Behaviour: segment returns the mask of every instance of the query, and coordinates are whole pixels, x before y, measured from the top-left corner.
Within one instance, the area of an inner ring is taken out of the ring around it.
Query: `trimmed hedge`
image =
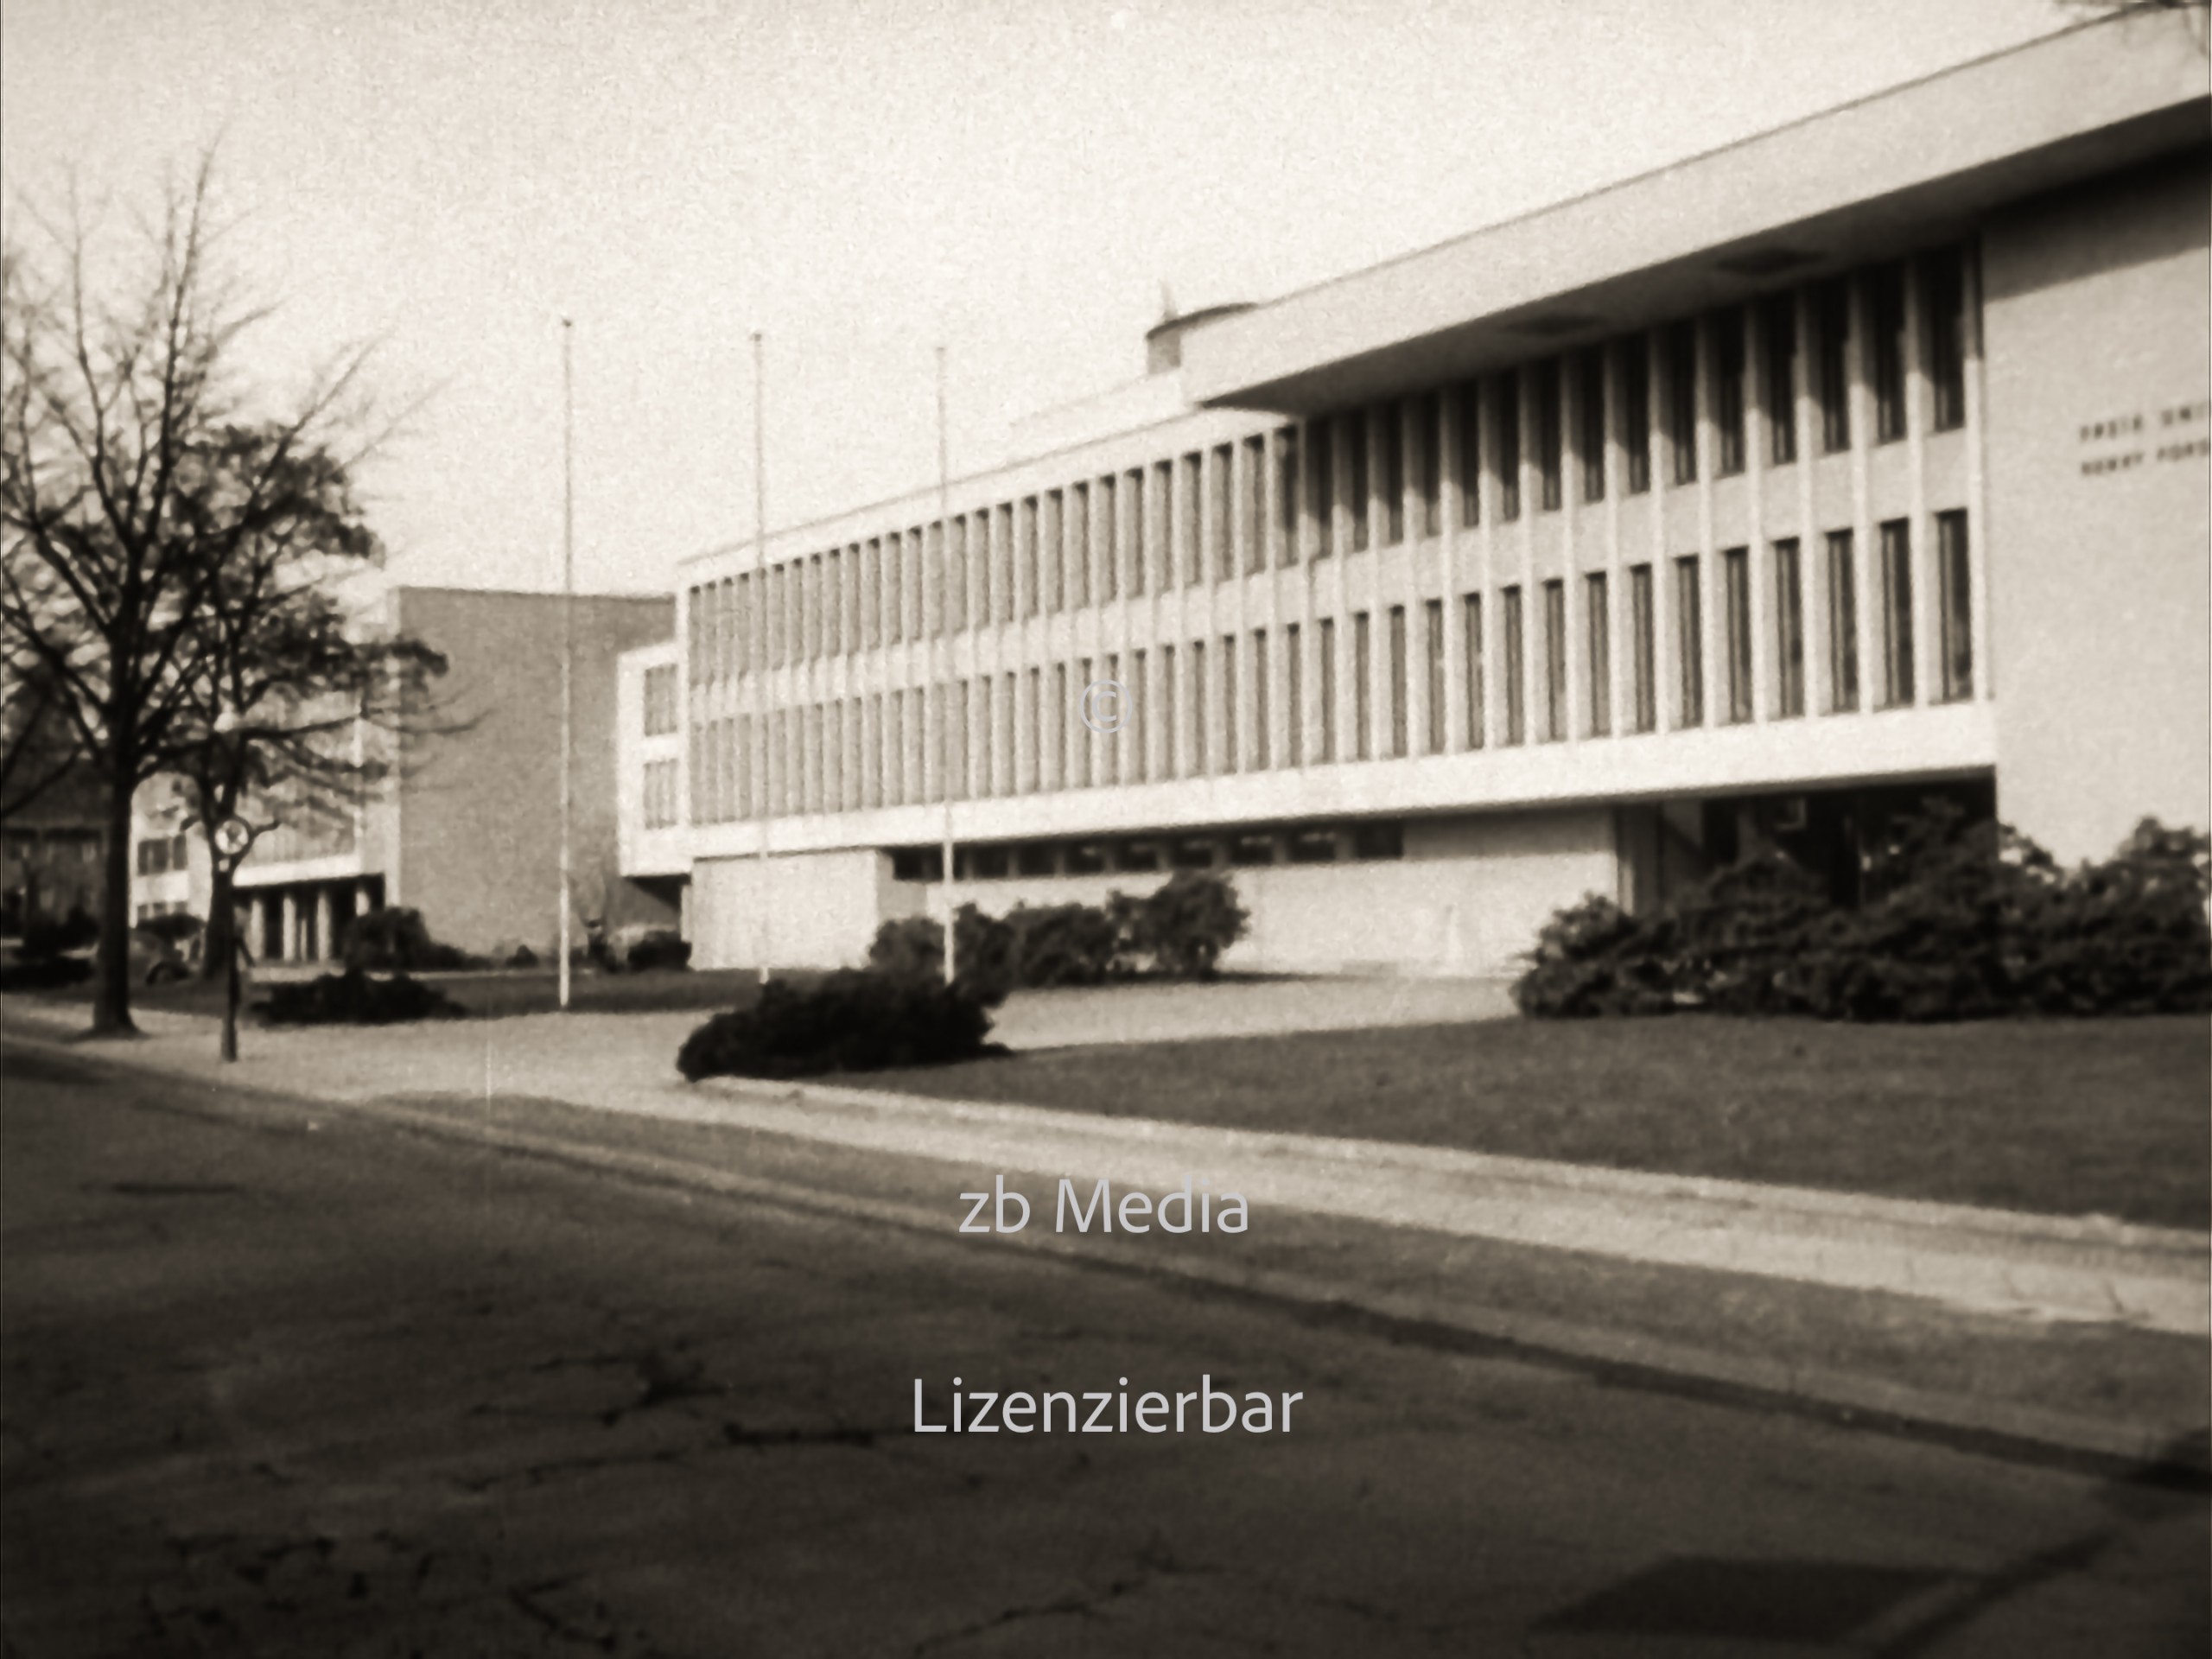
[[[769,982],[754,1007],[717,1014],[692,1032],[680,1049],[677,1066],[688,1081],[721,1075],[780,1078],[892,1069],[973,1059],[997,1051],[985,1040],[992,1021],[983,1004],[971,994],[917,976],[843,969],[804,988],[780,979]]]
[[[1163,977],[1193,979],[1211,977],[1222,955],[1243,935],[1249,919],[1227,877],[1185,870],[1143,898],[1113,892],[1103,907],[1074,903],[1045,906],[1018,906],[1001,919],[986,916],[969,903],[956,912],[958,982],[987,1006],[996,1006],[1011,989],[1100,983],[1135,975],[1142,965]],[[870,949],[870,969],[892,976],[938,980],[943,975],[943,928],[933,918],[918,917],[883,923]]]
[[[1155,971],[1171,978],[1199,979],[1213,977],[1220,957],[1245,933],[1249,918],[1227,878],[1187,869],[1178,873],[1160,888],[1129,909],[1123,895],[1116,893],[1109,900],[1109,912],[1127,931],[1128,950],[1135,956],[1150,958]]]
[[[1867,871],[1872,899],[1853,911],[1833,906],[1814,879],[1775,852],[1720,870],[1650,918],[1630,918],[1609,899],[1593,897],[1554,915],[1513,992],[1522,1013],[1541,1018],[1648,1014],[1688,1007],[1736,1014],[1791,1014],[1859,1021],[1942,1021],[2026,1014],[2086,1015],[2212,1012],[2212,927],[2208,927],[2208,837],[2145,821],[2111,859],[2064,873],[2042,849],[2000,823],[1967,824],[1955,808],[1937,807],[1904,823]]]
[[[313,981],[271,985],[268,997],[256,1005],[270,1024],[322,1024],[381,1025],[465,1017],[467,1011],[436,988],[400,973],[387,979],[374,978],[360,969],[349,967],[343,974],[321,976]]]
[[[95,972],[95,963],[89,958],[71,955],[26,957],[16,961],[0,961],[0,992],[28,992],[54,989],[90,980]]]
[[[389,906],[353,918],[344,928],[341,955],[346,968],[385,971],[461,970],[487,967],[487,960],[433,939],[418,909]]]

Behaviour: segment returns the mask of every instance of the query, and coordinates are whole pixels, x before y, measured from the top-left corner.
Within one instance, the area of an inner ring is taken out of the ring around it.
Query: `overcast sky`
[[[1012,418],[1135,378],[1166,282],[1180,308],[1278,295],[2079,21],[2054,0],[1513,0],[1054,3],[1050,0],[786,0],[781,4],[632,0],[0,0],[0,156],[10,191],[50,194],[73,166],[84,189],[133,201],[219,135],[221,198],[245,221],[232,251],[281,311],[256,348],[276,377],[347,340],[379,337],[375,380],[388,405],[432,394],[413,430],[375,470],[376,519],[404,580],[491,588],[558,585],[562,484],[560,315],[575,318],[578,573],[584,588],[664,589],[676,558],[752,532],[752,331],[766,334],[768,519],[778,527],[921,486],[936,477],[933,345],[948,345],[954,472],[989,465]]]

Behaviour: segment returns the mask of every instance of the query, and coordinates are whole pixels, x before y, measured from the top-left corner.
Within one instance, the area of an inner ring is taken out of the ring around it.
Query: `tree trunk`
[[[235,898],[229,861],[213,850],[211,839],[212,879],[209,913],[206,918],[200,977],[212,982],[225,979],[226,966],[234,950]]]
[[[117,766],[110,772],[102,903],[97,963],[97,993],[93,1014],[94,1033],[118,1034],[137,1030],[130,1011],[130,950],[132,803],[134,792],[128,766]]]

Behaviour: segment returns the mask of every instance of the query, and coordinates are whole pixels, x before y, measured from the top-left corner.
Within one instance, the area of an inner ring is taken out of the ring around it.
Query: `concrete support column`
[[[267,938],[265,899],[255,895],[245,901],[247,934],[246,940],[250,950],[257,958],[264,953]]]
[[[294,960],[298,956],[298,919],[296,901],[293,893],[288,890],[280,895],[280,936],[278,950],[275,953],[277,960]]]
[[[327,961],[334,956],[332,927],[334,909],[330,887],[326,885],[316,887],[313,903],[314,944],[317,959]]]

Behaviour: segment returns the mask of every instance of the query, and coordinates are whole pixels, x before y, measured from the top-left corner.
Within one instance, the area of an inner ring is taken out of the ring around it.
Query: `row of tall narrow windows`
[[[1423,603],[1351,614],[1347,641],[1334,618],[1319,619],[1310,661],[1302,624],[1195,640],[702,722],[691,728],[691,805],[695,822],[854,810],[944,799],[938,751],[957,800],[1446,752],[1451,722],[1448,626],[1459,629],[1461,747],[1558,741],[1570,737],[1570,627],[1583,629],[1581,735],[1657,731],[1663,695],[1670,728],[1754,721],[1761,651],[1770,654],[1770,718],[1789,719],[1808,713],[1810,652],[1825,652],[1825,712],[1909,706],[1923,700],[1916,683],[1914,560],[1908,520],[1880,524],[1870,582],[1852,531],[1831,531],[1810,550],[1794,537],[1770,542],[1758,570],[1749,546],[1719,551],[1718,635],[1707,653],[1707,575],[1701,555],[1625,566],[1626,596],[1615,595],[1608,572],[1585,572],[1574,621],[1565,577]],[[1939,698],[1954,702],[1974,695],[1973,590],[1965,512],[1936,515]],[[1086,687],[1104,679],[1127,687],[1124,728],[1112,734],[1087,730],[1077,713]],[[1860,604],[1875,606],[1876,683],[1861,687]],[[1808,641],[1808,582],[1821,582],[1826,638]],[[1624,708],[1615,710],[1613,634],[1625,630]],[[1670,628],[1671,685],[1661,685],[1661,627]],[[1761,646],[1754,583],[1766,584],[1766,643]],[[1410,692],[1416,660],[1426,680],[1418,709]],[[1281,728],[1269,716],[1274,695],[1287,698]],[[1280,680],[1271,671],[1271,645],[1283,652]],[[1240,680],[1250,686],[1249,717],[1239,703]],[[1350,677],[1350,708],[1341,702],[1340,671]]]
[[[1806,447],[1830,454],[1853,447],[1860,385],[1876,445],[1904,439],[1916,418],[1935,432],[1964,424],[1974,283],[1965,251],[1948,247],[1707,314],[1400,402],[1316,419],[973,511],[942,523],[887,533],[689,589],[687,652],[695,683],[1193,585],[1281,565],[1441,532],[1450,481],[1462,525],[1518,519],[1526,493],[1538,512],[1560,510],[1571,486],[1585,503],[1651,490],[1656,461],[1673,486],[1745,472],[1750,445],[1763,441],[1769,466],[1791,465]],[[1916,366],[1929,388],[1922,416],[1913,416]]]

